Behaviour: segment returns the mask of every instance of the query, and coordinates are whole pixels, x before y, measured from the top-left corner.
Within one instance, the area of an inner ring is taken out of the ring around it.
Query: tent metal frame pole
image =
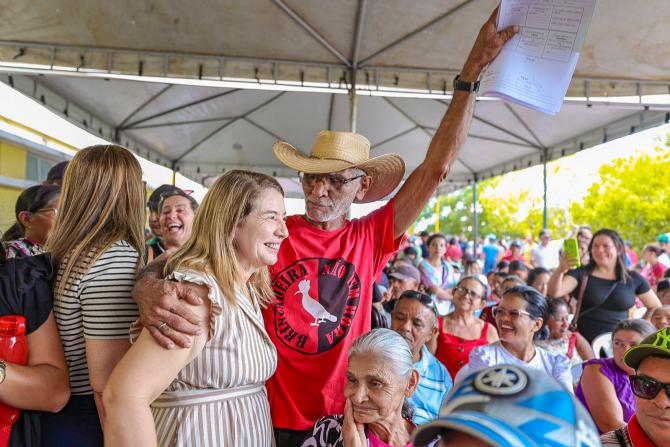
[[[543,155],[543,229],[548,229],[548,194],[547,179],[548,173],[547,169],[548,157],[548,149],[545,148]]]
[[[477,246],[479,237],[478,224],[478,210],[477,212],[478,204],[478,178],[477,174],[474,175],[473,190],[473,251],[472,253],[475,260],[477,256]]]

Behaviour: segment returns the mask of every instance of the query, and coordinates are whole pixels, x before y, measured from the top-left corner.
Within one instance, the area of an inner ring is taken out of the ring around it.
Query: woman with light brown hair
[[[102,145],[81,149],[69,164],[65,173],[59,213],[48,244],[57,272],[54,290],[54,311],[69,370],[71,400],[61,412],[43,418],[43,438],[47,446],[102,446],[102,427],[105,417],[101,396],[108,378],[116,364],[129,348],[129,326],[138,316],[137,306],[130,295],[144,249],[144,190],[141,167],[133,155],[125,148],[114,145]]]
[[[200,306],[190,306],[202,322],[202,334],[192,338],[189,349],[164,349],[153,338],[147,328],[143,328],[136,342],[114,370],[104,394],[106,412],[105,442],[108,447],[134,445],[183,445],[261,447],[273,445],[273,434],[265,382],[274,372],[277,362],[276,349],[265,330],[261,310],[273,297],[267,265],[275,264],[281,242],[288,236],[282,188],[274,178],[259,173],[231,170],[216,181],[197,210],[190,238],[168,260],[163,272],[170,278],[199,288],[207,298]],[[158,326],[161,331],[171,330],[165,321]]]

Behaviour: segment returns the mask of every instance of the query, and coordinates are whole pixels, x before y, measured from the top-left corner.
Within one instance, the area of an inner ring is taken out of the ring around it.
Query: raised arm
[[[412,173],[396,195],[394,201],[394,234],[396,238],[402,236],[413,222],[417,219],[422,209],[448,174],[458,154],[466,139],[474,109],[475,93],[455,91],[448,109],[431,141],[425,159]],[[468,82],[476,82],[485,68],[498,54],[504,44],[518,31],[518,27],[508,27],[500,32],[496,32],[496,19],[498,12],[497,7],[481,29],[460,74],[460,80]]]
[[[199,334],[199,321],[196,315],[189,309],[188,304],[196,306],[203,303],[203,299],[207,297],[193,287],[177,282],[165,280],[163,273],[167,259],[166,255],[161,255],[148,265],[140,274],[132,291],[132,295],[139,308],[140,314],[140,322],[163,348],[171,349],[177,346],[190,348],[191,336]]]
[[[570,267],[568,262],[564,254],[561,254],[559,265],[553,272],[549,280],[547,287],[547,296],[556,298],[563,297],[567,295],[577,288],[578,284],[577,280],[571,276],[567,275],[566,274]]]

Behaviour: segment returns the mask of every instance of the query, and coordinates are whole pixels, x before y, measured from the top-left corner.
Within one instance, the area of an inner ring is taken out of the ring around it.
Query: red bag
[[[0,318],[0,358],[8,363],[23,365],[27,364],[28,360],[28,347],[25,332],[26,332],[25,319],[23,316],[4,316]],[[21,411],[17,409],[0,402],[0,447],[7,447],[12,426],[17,420]]]

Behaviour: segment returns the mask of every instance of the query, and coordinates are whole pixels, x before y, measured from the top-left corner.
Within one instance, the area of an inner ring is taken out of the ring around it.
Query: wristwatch
[[[0,384],[3,383],[6,377],[6,363],[2,360],[0,360]]]
[[[473,92],[478,92],[480,84],[480,81],[472,82],[468,82],[460,80],[460,75],[457,75],[453,81],[453,87],[454,91],[463,91],[472,93]]]

